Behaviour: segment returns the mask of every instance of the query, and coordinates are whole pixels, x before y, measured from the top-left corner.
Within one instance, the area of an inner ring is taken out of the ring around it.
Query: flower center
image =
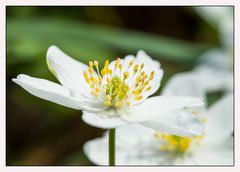
[[[115,62],[111,69],[109,65],[109,61],[106,60],[103,68],[100,72],[98,66],[98,61],[93,61],[95,62],[90,61],[88,70],[84,71],[83,74],[85,80],[91,88],[91,94],[97,97],[102,97],[106,106],[119,107],[123,105],[129,106],[132,101],[140,101],[143,97],[143,93],[151,90],[150,82],[154,79],[154,71],[147,73],[143,70],[144,66],[144,62],[140,65],[138,64],[134,64],[134,60],[130,61],[125,71],[123,71],[123,66],[119,57]]]
[[[161,141],[160,146],[160,150],[162,151],[176,153],[182,155],[183,155],[188,151],[195,145],[200,145],[201,141],[204,137],[205,136],[197,136],[189,138],[190,137],[183,137],[175,135],[168,134],[160,132],[156,132],[154,136],[159,140]]]

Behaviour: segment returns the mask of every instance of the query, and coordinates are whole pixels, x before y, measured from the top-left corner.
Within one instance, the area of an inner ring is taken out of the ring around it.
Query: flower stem
[[[115,164],[115,129],[109,129],[109,166],[114,166]]]

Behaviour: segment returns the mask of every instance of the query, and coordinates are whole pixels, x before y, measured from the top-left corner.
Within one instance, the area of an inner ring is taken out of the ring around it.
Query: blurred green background
[[[81,121],[81,112],[60,106],[35,97],[31,95],[12,82],[11,79],[22,73],[37,77],[44,78],[57,82],[56,80],[47,68],[45,57],[47,48],[51,45],[56,45],[69,55],[83,62],[96,59],[102,63],[106,58],[111,59],[118,57],[123,57],[127,54],[136,54],[137,50],[142,49],[154,58],[160,61],[165,72],[161,89],[169,78],[174,74],[179,72],[191,70],[200,54],[212,47],[220,47],[219,31],[200,17],[192,7],[127,7],[123,6],[119,7],[63,7],[50,7],[46,6],[38,7],[30,6],[26,7],[22,6],[20,7],[8,6],[7,9],[7,153],[7,165],[92,165],[82,152],[82,146],[86,141],[101,135],[105,131],[100,129],[89,126]]]

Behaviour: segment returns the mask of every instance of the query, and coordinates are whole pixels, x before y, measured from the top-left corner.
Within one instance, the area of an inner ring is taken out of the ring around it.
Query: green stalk
[[[109,166],[114,166],[115,164],[115,129],[109,129]]]

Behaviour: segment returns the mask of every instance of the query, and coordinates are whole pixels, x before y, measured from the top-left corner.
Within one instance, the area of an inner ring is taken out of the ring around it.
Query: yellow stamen
[[[196,111],[192,111],[192,114],[196,115],[200,114]]]
[[[93,74],[93,68],[91,66],[89,69],[88,67],[88,72],[91,74]]]
[[[97,60],[89,61],[89,68],[83,72],[83,76],[85,80],[88,84],[91,90],[91,94],[97,97],[100,95],[105,97],[104,102],[106,106],[117,108],[123,105],[130,106],[132,100],[138,101],[143,98],[142,94],[147,91],[151,90],[151,86],[149,85],[150,81],[154,79],[154,70],[150,74],[143,71],[144,67],[144,62],[139,66],[138,64],[134,64],[133,60],[129,61],[128,68],[122,72],[123,67],[121,63],[121,59],[117,58],[113,68],[109,66],[109,62],[107,59],[104,63],[104,67],[100,70],[98,69],[99,64]],[[132,65],[133,69],[129,70]],[[94,71],[96,68],[96,74]],[[133,71],[133,74],[129,73]]]
[[[129,72],[124,72],[124,80],[128,78],[129,74]]]
[[[140,96],[135,97],[135,100],[140,100],[144,97],[142,95],[138,95]]]
[[[93,62],[91,61],[89,61],[89,67],[92,68],[93,66]]]
[[[151,86],[147,87],[146,91],[147,91],[151,90]]]
[[[195,143],[197,145],[199,145],[199,142],[205,137],[203,136],[196,136],[191,138],[178,136],[164,133],[160,132],[156,132],[154,136],[157,139],[161,140],[160,149],[162,151],[174,152],[176,153],[183,154],[188,150],[190,149],[191,145]]]
[[[137,63],[134,67],[134,74],[136,74],[138,70],[139,67]]]
[[[99,63],[98,62],[98,61],[94,61],[94,64],[97,68]]]
[[[129,67],[131,67],[133,64],[134,63],[132,59],[129,63]]]

